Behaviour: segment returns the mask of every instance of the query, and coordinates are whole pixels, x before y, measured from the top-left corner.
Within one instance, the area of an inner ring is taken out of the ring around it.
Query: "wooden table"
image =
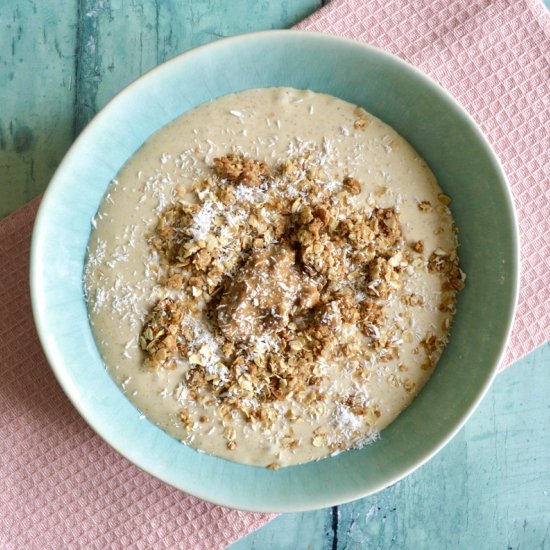
[[[56,0],[4,0],[0,6],[0,218],[6,215],[43,191],[60,160],[87,121],[121,88],[157,64],[192,47],[225,36],[257,30],[289,27],[319,7],[324,0],[231,0],[76,0],[61,3]],[[459,548],[508,549],[550,548],[550,348],[547,344],[500,375],[482,405],[455,439],[434,459],[408,478],[374,496],[336,508],[301,514],[284,514],[265,527],[235,544],[232,550],[265,549]]]

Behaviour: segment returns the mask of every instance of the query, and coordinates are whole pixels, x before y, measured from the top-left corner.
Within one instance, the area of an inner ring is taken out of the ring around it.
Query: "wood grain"
[[[76,7],[71,3],[35,1],[31,2],[2,1],[0,9],[0,218],[12,211],[43,191],[59,162],[73,139],[74,72],[76,36]]]
[[[323,0],[285,0],[276,2],[248,0],[77,0],[66,2],[51,0],[3,0],[0,7],[0,219],[44,190],[60,161],[74,139],[100,108],[125,86],[159,63],[191,48],[219,38],[252,31],[290,27],[320,6]]]

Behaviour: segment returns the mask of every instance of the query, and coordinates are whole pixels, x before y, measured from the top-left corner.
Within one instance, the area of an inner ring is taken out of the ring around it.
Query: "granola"
[[[192,400],[212,399],[221,420],[236,413],[248,422],[259,422],[263,428],[271,429],[277,418],[272,403],[291,399],[310,408],[323,401],[328,374],[318,367],[320,358],[338,368],[353,359],[359,372],[374,352],[384,361],[400,357],[399,344],[384,307],[402,288],[402,274],[415,255],[424,251],[421,240],[409,247],[405,243],[396,209],[362,205],[353,199],[361,193],[361,182],[346,175],[339,185],[329,191],[320,171],[309,170],[307,157],[290,159],[274,167],[242,155],[228,155],[214,159],[214,173],[193,188],[194,202],[181,198],[162,212],[150,242],[160,257],[161,284],[183,293],[177,300],[169,297],[160,300],[147,315],[139,340],[149,368],[173,368],[175,358],[187,360],[191,366],[184,379]],[[447,291],[460,290],[462,281],[456,259],[436,251],[429,257],[428,268],[447,275],[443,287]],[[197,343],[193,327],[199,318],[211,331],[218,351]],[[312,439],[313,446],[335,450],[353,441],[337,444],[318,432]],[[443,347],[433,336],[422,341],[429,358]],[[407,306],[421,305],[422,298],[411,293],[401,296]],[[361,349],[349,345],[349,333],[363,336]],[[370,408],[355,405],[354,414],[369,418]],[[227,438],[230,451],[238,447],[234,437]],[[414,383],[407,381],[407,391],[414,391]],[[243,187],[255,191],[249,198]]]

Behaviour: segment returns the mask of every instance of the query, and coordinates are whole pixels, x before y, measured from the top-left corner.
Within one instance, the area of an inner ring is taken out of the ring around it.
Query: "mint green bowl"
[[[444,90],[410,65],[376,48],[343,39],[305,32],[273,31],[225,39],[188,52],[154,69],[121,92],[97,115],[76,141],[59,167],[43,199],[34,228],[31,258],[31,288],[34,316],[44,350],[63,389],[90,426],[116,450],[149,473],[182,490],[214,503],[254,511],[298,511],[323,507],[357,499],[383,489],[418,468],[444,446],[463,425],[489,387],[506,344],[516,303],[518,272],[518,239],[513,207],[505,176],[487,141],[467,113]],[[370,447],[309,464],[274,471],[234,463],[196,452],[186,447],[144,419],[120,391],[104,369],[90,329],[82,287],[82,272],[92,219],[111,179],[148,137],[177,116],[210,99],[245,89],[286,85],[327,93],[363,106],[399,131],[429,163],[445,192],[453,197],[452,210],[460,231],[460,257],[463,270],[468,274],[467,287],[461,294],[451,340],[432,379],[411,406]]]

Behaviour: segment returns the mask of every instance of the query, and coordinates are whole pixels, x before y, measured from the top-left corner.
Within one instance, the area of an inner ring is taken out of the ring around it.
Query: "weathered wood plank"
[[[75,137],[101,107],[124,86],[157,63],[156,46],[156,3],[148,0],[129,2],[122,0],[80,0],[79,19],[79,34],[77,84],[77,99],[75,117]]]
[[[124,86],[157,64],[190,48],[224,36],[264,29],[289,27],[319,7],[322,0],[284,0],[280,2],[245,0],[187,0],[179,2],[172,0],[75,0],[71,2],[6,0],[0,7],[0,219],[44,190],[56,167],[74,138],[99,109]]]
[[[76,40],[76,7],[73,2],[33,1],[18,2],[8,0],[0,5],[0,218],[12,211],[43,190],[72,140],[74,94],[74,60]]]
[[[550,378],[550,344],[534,352],[499,376],[489,394],[464,428],[448,446],[425,466],[404,480],[376,495],[339,507],[337,527],[332,529],[333,510],[329,509],[303,514],[286,514],[232,546],[230,550],[243,550],[271,548],[284,550],[303,549],[325,550],[398,549],[422,549],[467,548],[501,549],[544,548],[550,545],[550,402],[548,394]]]

